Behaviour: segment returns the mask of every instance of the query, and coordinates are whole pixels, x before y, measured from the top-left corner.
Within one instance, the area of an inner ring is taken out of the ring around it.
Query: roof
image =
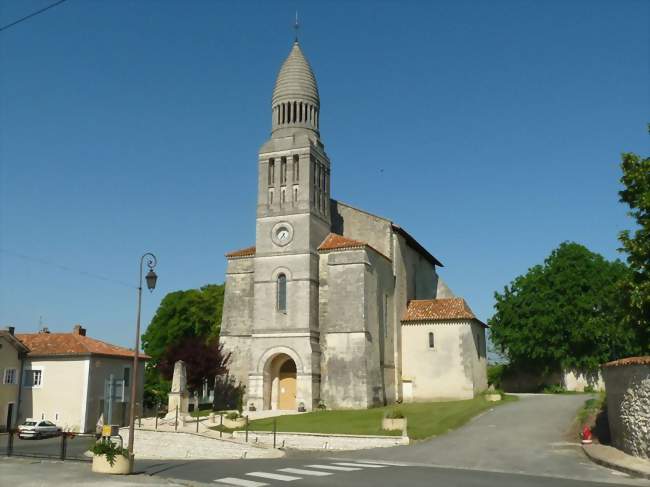
[[[31,334],[17,334],[16,337],[30,349],[27,357],[56,356],[79,356],[96,355],[132,358],[135,353],[131,350],[88,337],[73,333],[33,333]],[[144,354],[138,354],[143,359],[149,359],[150,357]]]
[[[29,348],[14,335],[14,334],[7,330],[0,330],[0,338],[3,338],[11,344],[15,348],[20,352],[25,352],[25,353],[29,352]]]
[[[330,233],[320,245],[318,251],[348,250],[361,249],[370,249],[390,261],[389,258],[374,248],[366,242],[349,238],[335,233]]]
[[[636,357],[629,357],[613,361],[603,364],[603,367],[612,367],[630,365],[650,365],[650,356],[638,356]]]
[[[449,320],[463,319],[470,320],[475,320],[485,326],[474,314],[464,299],[458,297],[450,298],[422,300],[413,300],[409,301],[407,308],[402,318],[402,322],[428,321]]]
[[[394,231],[404,237],[408,245],[417,251],[434,266],[444,267],[445,266],[428,251],[413,237],[401,227],[393,223],[392,227]]]
[[[311,67],[304,55],[297,40],[294,43],[289,55],[283,64],[277,77],[273,93],[272,101],[272,105],[286,101],[304,100],[309,101],[319,106],[319,94],[315,76]]]
[[[236,258],[249,257],[254,256],[256,252],[256,248],[255,246],[251,246],[246,248],[233,251],[225,254],[226,258]]]

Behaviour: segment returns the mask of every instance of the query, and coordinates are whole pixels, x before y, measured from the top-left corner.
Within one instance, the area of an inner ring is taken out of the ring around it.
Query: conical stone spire
[[[312,130],[318,134],[318,124],[320,105],[319,94],[315,76],[297,41],[293,45],[289,55],[280,69],[273,92],[272,101],[273,118],[272,127],[272,132],[287,128],[302,128]]]

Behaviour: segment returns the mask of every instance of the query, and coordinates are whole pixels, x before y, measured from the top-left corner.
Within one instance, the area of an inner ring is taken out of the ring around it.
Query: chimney
[[[81,326],[80,324],[76,324],[73,328],[73,334],[74,334],[81,336],[86,336],[86,329]]]
[[[9,334],[13,336],[15,333],[15,327],[13,326],[8,326],[8,330]]]

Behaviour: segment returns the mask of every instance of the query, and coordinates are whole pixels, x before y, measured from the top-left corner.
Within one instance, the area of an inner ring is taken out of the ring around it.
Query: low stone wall
[[[603,372],[607,393],[607,412],[613,446],[620,449],[629,454],[644,458],[650,458],[650,356],[645,357],[633,357],[607,363],[603,367]]]
[[[560,372],[553,372],[547,375],[536,374],[521,370],[512,370],[507,372],[504,376],[502,380],[501,388],[507,392],[519,392],[523,393],[538,392],[546,386],[561,385],[566,391],[584,392],[585,388],[590,388],[594,391],[601,391],[605,390],[605,385],[600,371],[592,372],[573,369],[566,369]]]
[[[259,447],[253,444],[247,444],[232,440],[215,438],[202,434],[182,432],[159,431],[136,429],[134,445],[136,459],[230,459],[253,458],[276,458],[284,455],[282,451]],[[127,444],[129,435],[128,428],[124,428],[119,430],[125,446]]]
[[[281,447],[305,450],[356,450],[360,449],[390,447],[409,444],[409,438],[404,436],[346,435],[336,435],[312,433],[284,432],[278,432],[276,438],[276,447]],[[273,433],[262,431],[249,431],[248,442],[254,444],[273,445]],[[239,441],[243,441],[246,433],[242,431],[235,431],[232,436]]]

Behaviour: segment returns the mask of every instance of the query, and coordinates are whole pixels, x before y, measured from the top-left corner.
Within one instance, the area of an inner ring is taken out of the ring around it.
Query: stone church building
[[[315,76],[297,40],[280,70],[273,90],[271,138],[259,150],[256,231],[256,246],[228,253],[224,310],[220,336],[226,350],[232,352],[230,373],[246,387],[245,406],[263,409],[313,409],[322,404],[329,408],[362,408],[404,401],[471,398],[487,388],[485,325],[476,318],[464,300],[454,296],[435,271],[443,265],[410,234],[391,220],[368,213],[331,198],[330,180],[331,164],[320,136],[320,100]]]

